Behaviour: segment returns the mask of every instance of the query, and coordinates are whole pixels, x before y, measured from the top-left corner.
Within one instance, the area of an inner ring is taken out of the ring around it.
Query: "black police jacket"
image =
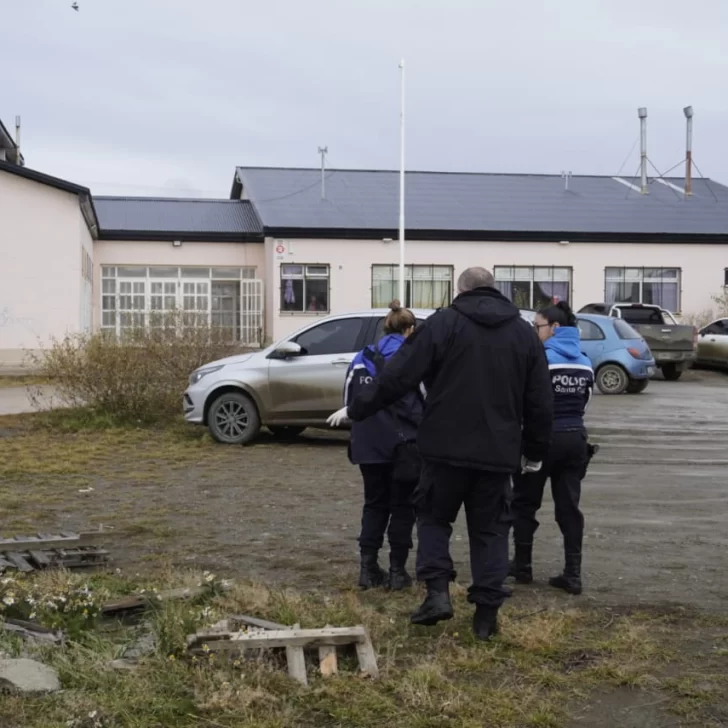
[[[548,451],[553,427],[553,392],[543,346],[530,325],[522,319],[517,308],[496,289],[480,288],[459,295],[450,307],[437,311],[408,338],[370,387],[362,390],[348,406],[349,417],[355,421],[363,420],[400,399],[405,393],[416,390],[422,381],[428,392],[417,441],[423,458],[457,466],[501,472],[517,472],[522,454],[531,461],[543,461]]]

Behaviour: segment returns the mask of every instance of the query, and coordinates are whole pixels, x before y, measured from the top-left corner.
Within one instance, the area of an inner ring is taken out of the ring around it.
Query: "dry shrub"
[[[181,412],[182,395],[192,371],[212,361],[243,352],[240,346],[229,342],[229,332],[211,328],[194,328],[181,326],[167,315],[164,322],[166,326],[135,330],[121,338],[106,333],[71,335],[55,341],[49,349],[37,355],[31,355],[32,363],[40,375],[52,381],[55,398],[68,407],[89,409],[115,423],[140,423],[149,424],[170,419]]]

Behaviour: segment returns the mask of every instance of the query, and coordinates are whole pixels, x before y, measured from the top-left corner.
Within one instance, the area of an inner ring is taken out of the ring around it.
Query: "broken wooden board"
[[[109,559],[109,552],[99,547],[89,546],[85,547],[21,551],[0,551],[0,572],[11,569],[23,572],[32,572],[36,570],[55,568],[75,569],[80,568],[89,568],[107,563]]]
[[[101,606],[101,614],[108,615],[119,614],[148,608],[151,604],[160,602],[178,600],[193,599],[205,594],[209,587],[199,586],[170,589],[154,592],[141,593],[120,597]],[[221,587],[225,590],[230,587]]]
[[[301,683],[307,685],[304,649],[314,648],[318,650],[319,668],[323,676],[334,675],[338,669],[336,650],[337,646],[355,645],[360,671],[374,678],[379,676],[375,653],[367,631],[363,626],[341,628],[329,627],[318,629],[301,629],[296,627],[282,629],[230,632],[221,631],[224,621],[211,629],[201,631],[187,637],[188,652],[197,655],[204,655],[209,653],[284,648],[286,653],[289,675]]]
[[[44,627],[38,623],[12,618],[7,618],[0,623],[0,628],[6,631],[16,635],[27,641],[30,640],[56,645],[63,644],[65,638],[63,632],[54,630]]]
[[[42,550],[77,546],[86,544],[101,535],[106,535],[110,529],[101,528],[95,531],[77,533],[69,531],[63,531],[57,534],[41,533],[28,536],[15,536],[11,538],[0,538],[0,552],[9,551]]]

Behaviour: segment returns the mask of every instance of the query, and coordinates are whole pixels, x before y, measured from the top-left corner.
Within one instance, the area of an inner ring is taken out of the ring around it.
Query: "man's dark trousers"
[[[494,608],[500,607],[509,593],[502,587],[508,573],[508,533],[510,525],[510,475],[425,461],[420,482],[414,496],[417,515],[418,538],[417,577],[419,581],[434,581],[444,585],[456,577],[449,548],[453,525],[461,506],[465,506],[469,538],[472,581],[468,598],[470,602]]]

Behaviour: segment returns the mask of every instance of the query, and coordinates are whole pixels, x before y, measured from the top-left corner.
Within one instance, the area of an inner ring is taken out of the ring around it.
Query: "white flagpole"
[[[400,105],[400,158],[399,223],[399,299],[402,306],[406,306],[405,285],[405,81],[404,58],[399,63],[401,92]]]

